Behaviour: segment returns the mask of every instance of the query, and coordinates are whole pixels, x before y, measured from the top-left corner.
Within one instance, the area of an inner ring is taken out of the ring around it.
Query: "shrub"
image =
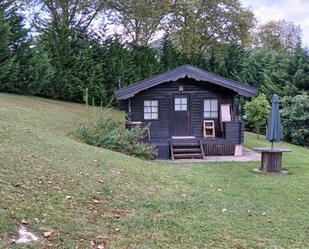
[[[98,119],[90,122],[86,124],[82,124],[76,133],[77,137],[86,143],[92,145],[120,152],[125,154],[130,155],[136,156],[145,159],[153,159],[156,154],[156,150],[154,146],[143,142],[147,133],[146,128],[141,128],[137,127],[130,130],[126,129],[122,124],[110,118],[99,117]]]
[[[291,98],[287,96],[282,99],[282,109],[281,113],[284,138],[287,141],[298,145],[309,146],[309,94],[304,93]]]
[[[268,101],[267,100],[266,95],[262,93],[261,93],[250,102],[246,102],[245,107],[244,105],[246,121],[251,125],[254,127],[255,131],[258,137],[259,135],[261,126],[266,124],[270,109],[270,105]]]

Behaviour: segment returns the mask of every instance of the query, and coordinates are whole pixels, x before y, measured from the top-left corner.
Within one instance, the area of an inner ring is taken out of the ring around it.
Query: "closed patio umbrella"
[[[273,142],[277,142],[283,139],[282,127],[281,122],[279,108],[279,98],[275,93],[272,97],[271,102],[271,111],[269,115],[268,122],[267,130],[266,133],[266,137],[271,143],[271,147],[273,150]]]

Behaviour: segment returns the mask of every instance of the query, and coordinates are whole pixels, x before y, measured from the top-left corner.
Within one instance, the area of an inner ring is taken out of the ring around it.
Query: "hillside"
[[[259,163],[223,163],[177,164],[141,160],[114,152],[90,146],[76,141],[70,133],[78,127],[78,123],[99,111],[114,118],[123,119],[123,114],[114,110],[100,110],[82,105],[39,98],[13,95],[0,93],[0,248],[25,248],[24,246],[11,245],[10,240],[16,233],[18,221],[29,220],[28,228],[41,239],[26,248],[95,248],[104,243],[105,248],[309,248],[309,194],[309,154],[307,149],[281,142],[280,146],[292,148],[293,152],[286,154],[284,158],[284,166],[290,171],[289,175],[264,175],[252,173],[252,169],[257,168]],[[262,139],[257,140],[253,134],[246,133],[246,145],[250,147],[265,145],[266,141]],[[49,238],[41,237],[44,231],[53,231]]]

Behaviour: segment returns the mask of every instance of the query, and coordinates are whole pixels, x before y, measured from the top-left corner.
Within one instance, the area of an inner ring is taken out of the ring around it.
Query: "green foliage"
[[[40,44],[33,48],[32,49],[33,54],[29,61],[29,81],[26,89],[27,94],[44,96],[47,97],[52,97],[53,92],[54,90],[50,83],[54,76],[55,70],[52,64],[51,60],[49,56],[42,46]]]
[[[301,47],[301,43],[299,42],[293,54],[291,66],[292,70],[291,69],[291,74],[293,74],[293,85],[299,89],[302,90],[308,91],[309,89],[309,55],[308,50],[305,49]]]
[[[309,94],[304,93],[293,97],[285,96],[282,100],[282,105],[283,107],[281,112],[282,122],[283,127],[284,139],[295,144],[306,146],[309,147]]]
[[[280,51],[292,51],[295,49],[301,38],[301,30],[300,26],[297,26],[290,22],[283,20],[276,21],[271,21],[262,25],[258,27],[258,31],[255,38],[255,46],[265,49],[269,50]]]
[[[9,48],[9,38],[11,34],[10,31],[10,27],[6,21],[4,17],[4,13],[0,8],[0,90],[5,91],[9,90],[8,89],[9,81],[9,75],[11,71],[12,67],[13,59],[11,52]]]
[[[161,65],[159,59],[158,54],[155,49],[145,46],[146,47],[133,46],[133,48],[131,54],[133,58],[133,59],[135,66],[136,64],[135,71],[140,77],[142,79],[148,78],[159,73],[160,71]]]
[[[157,31],[162,29],[164,25],[164,19],[169,12],[170,8],[170,1],[168,0],[109,0],[111,13],[111,20],[114,25],[120,25],[124,28],[124,32],[130,39],[132,44],[143,47],[148,45],[148,43],[155,35]]]
[[[171,22],[172,30],[171,34],[174,42],[181,51],[190,57],[195,57],[196,55],[205,54],[211,48],[215,48],[218,44],[235,43],[246,45],[248,43],[250,35],[249,29],[253,27],[254,17],[252,12],[242,6],[239,0],[208,1],[194,0],[195,1],[180,0],[174,2],[171,15]]]
[[[175,68],[179,66],[180,66],[183,61],[182,55],[179,52],[174,46],[169,36],[167,35],[163,38],[161,54],[160,59],[163,69],[163,71],[167,71]]]
[[[257,97],[253,98],[253,100],[249,102],[246,102],[245,107],[244,105],[246,121],[255,128],[256,133],[259,135],[261,126],[266,124],[270,109],[270,105],[268,101],[267,100],[266,95],[262,93],[260,93]]]
[[[34,90],[30,81],[31,74],[30,69],[31,61],[34,51],[30,48],[32,41],[28,39],[28,35],[29,30],[24,26],[25,19],[22,15],[18,13],[18,9],[11,6],[6,14],[6,20],[10,27],[11,35],[10,34],[9,44],[11,52],[14,57],[14,64],[13,62],[9,78],[10,83],[7,87],[8,91],[17,93],[22,94],[32,94]]]
[[[141,128],[137,127],[130,130],[126,129],[122,124],[117,122],[110,118],[106,119],[100,116],[98,119],[89,123],[81,125],[81,126],[76,133],[77,137],[86,143],[92,145],[112,150],[146,159],[151,159],[155,157],[156,151],[153,145],[143,143],[144,138],[147,134],[147,128]]]

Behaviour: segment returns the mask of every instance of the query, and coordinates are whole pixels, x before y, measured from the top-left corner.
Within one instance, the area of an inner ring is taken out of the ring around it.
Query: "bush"
[[[268,101],[267,100],[266,95],[262,93],[261,93],[251,101],[246,103],[244,107],[246,120],[249,124],[253,126],[255,131],[257,134],[257,136],[259,136],[261,127],[266,124],[270,109],[270,105]]]
[[[282,100],[282,111],[281,111],[283,131],[284,135],[284,139],[289,142],[299,145],[305,146],[309,147],[309,95],[305,93],[292,97],[285,96]]]
[[[76,133],[77,137],[86,143],[92,145],[120,152],[125,154],[130,155],[136,156],[145,159],[153,159],[156,154],[156,149],[153,145],[147,144],[143,142],[147,133],[146,128],[141,128],[137,127],[130,130],[125,129],[122,124],[117,122],[110,118],[106,119],[100,116],[98,119],[87,124],[82,124]]]

